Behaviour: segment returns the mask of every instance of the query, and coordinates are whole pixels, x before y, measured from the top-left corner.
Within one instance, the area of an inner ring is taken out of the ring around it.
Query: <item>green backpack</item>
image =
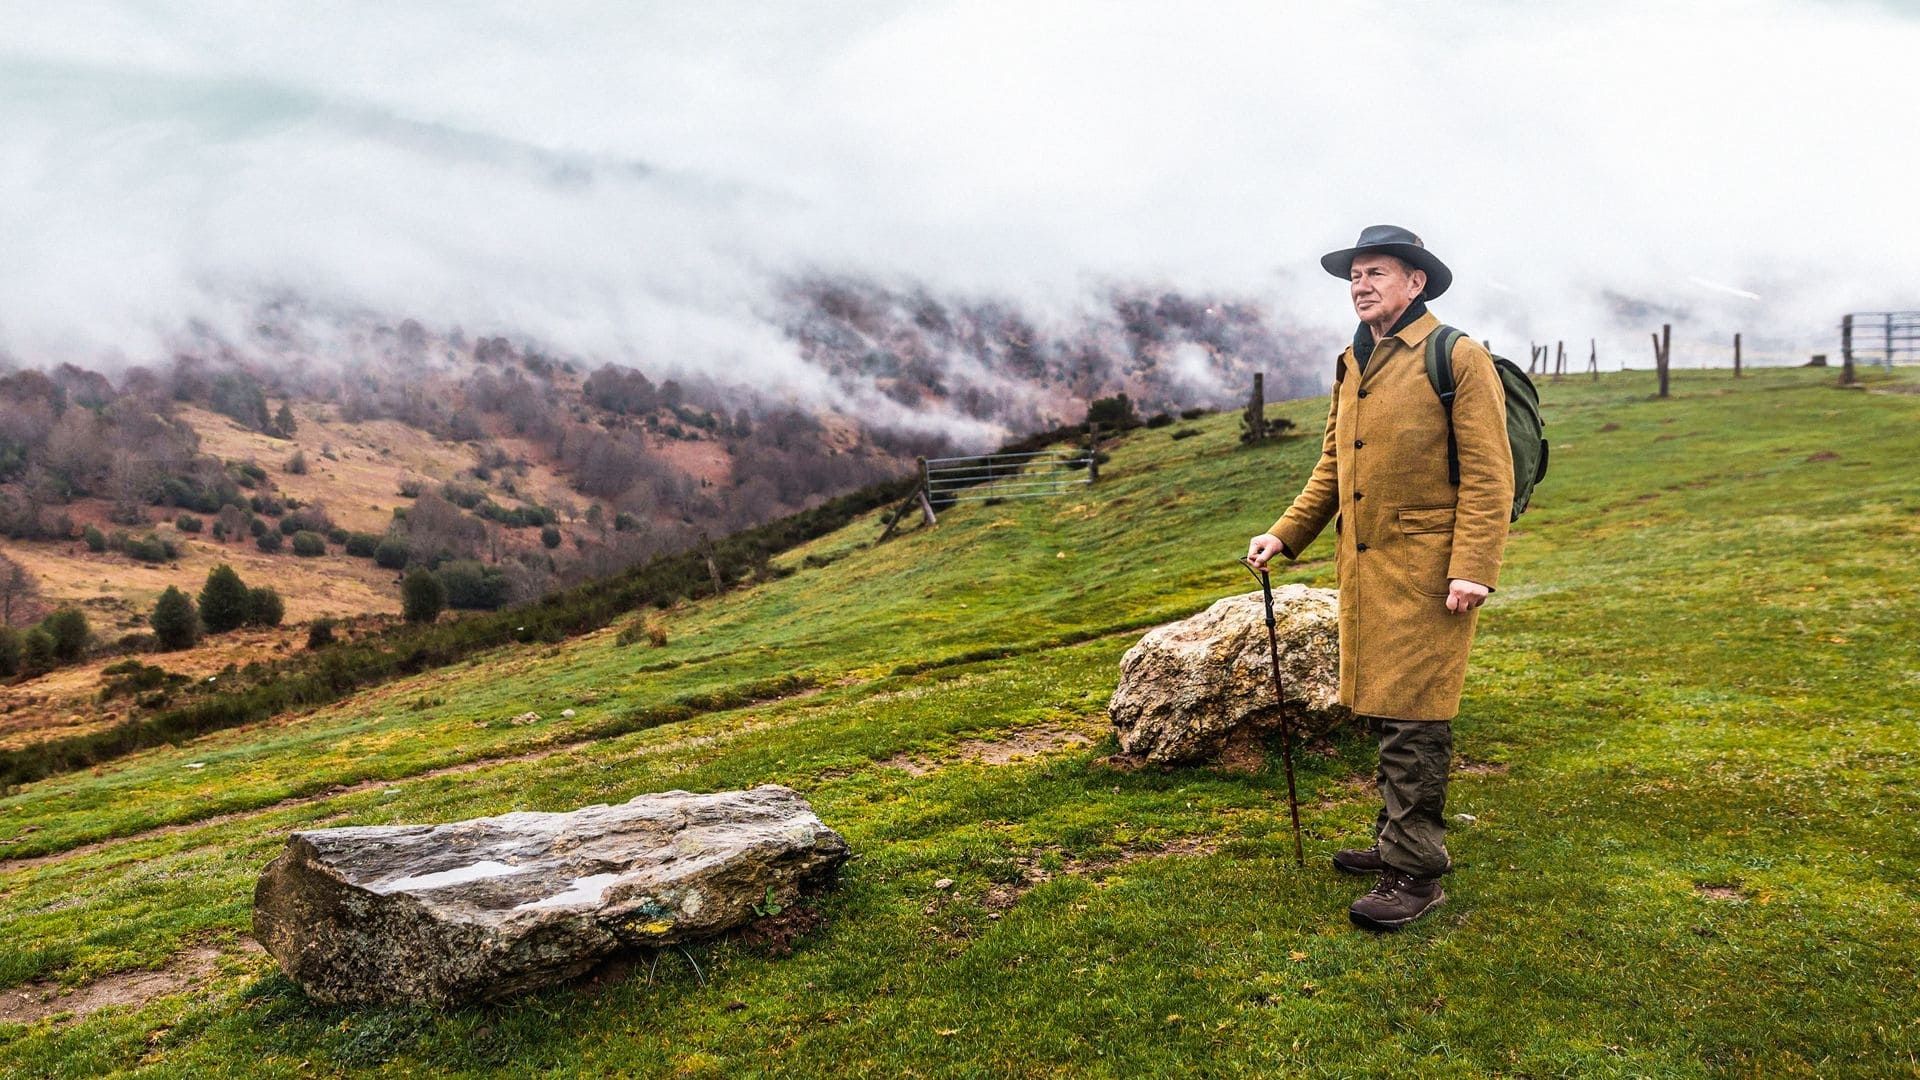
[[[1505,392],[1507,425],[1515,476],[1511,520],[1517,520],[1528,506],[1534,487],[1547,475],[1549,445],[1543,435],[1544,422],[1540,414],[1538,392],[1526,373],[1510,360],[1496,355],[1491,358]],[[1454,345],[1465,334],[1458,329],[1443,324],[1428,337],[1424,358],[1428,376],[1448,415],[1449,479],[1455,486],[1460,482],[1458,455],[1452,424],[1452,411],[1455,388],[1451,357]]]
[[[1548,444],[1542,434],[1544,425],[1539,408],[1537,391],[1527,374],[1509,359],[1494,355],[1492,359],[1505,393],[1508,432],[1514,469],[1514,495],[1510,520],[1517,520],[1527,508],[1534,488],[1546,476],[1548,465]],[[1450,353],[1465,332],[1442,324],[1427,339],[1425,351],[1426,373],[1446,412],[1448,420],[1449,481],[1456,486],[1460,481],[1460,470],[1452,420],[1455,385]],[[1346,374],[1343,362],[1337,372],[1336,383]]]

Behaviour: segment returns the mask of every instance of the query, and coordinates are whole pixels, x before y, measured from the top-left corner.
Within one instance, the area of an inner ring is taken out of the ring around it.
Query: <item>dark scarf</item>
[[[1368,363],[1376,345],[1371,328],[1363,322],[1358,325],[1353,341],[1353,350],[1356,361],[1363,372]],[[1425,314],[1427,310],[1423,301],[1415,300],[1403,313],[1390,330],[1388,336],[1399,332]]]

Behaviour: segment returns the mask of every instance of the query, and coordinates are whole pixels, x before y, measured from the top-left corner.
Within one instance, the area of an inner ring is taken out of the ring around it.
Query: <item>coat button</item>
[[[1358,391],[1357,396],[1360,398],[1364,398],[1368,396],[1369,391],[1362,389]]]
[[[1354,495],[1354,500],[1358,501],[1364,498],[1364,493],[1356,492]]]
[[[1356,439],[1354,443],[1354,448],[1359,449],[1364,447],[1364,440]]]
[[[1356,544],[1356,551],[1361,552],[1368,550],[1368,545],[1362,542]]]

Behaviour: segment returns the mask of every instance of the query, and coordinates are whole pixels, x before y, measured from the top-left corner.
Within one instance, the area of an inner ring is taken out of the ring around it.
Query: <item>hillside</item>
[[[1112,770],[1104,707],[1122,654],[1144,629],[1247,587],[1235,559],[1297,489],[1318,448],[1311,434],[1244,451],[1235,414],[1127,435],[1084,496],[948,509],[939,524],[873,548],[874,516],[780,557],[791,575],[551,645],[510,646],[307,713],[250,725],[30,785],[0,800],[0,1016],[0,1070],[34,1076],[487,1075],[885,1076],[1410,1075],[1882,1076],[1912,1074],[1920,1043],[1909,1000],[1920,971],[1916,666],[1920,595],[1908,564],[1920,531],[1920,395],[1835,390],[1826,371],[1675,372],[1673,399],[1654,401],[1646,372],[1542,385],[1554,470],[1514,533],[1500,589],[1486,608],[1456,738],[1454,873],[1440,914],[1386,939],[1353,931],[1343,910],[1357,888],[1324,866],[1331,849],[1362,839],[1372,815],[1370,746],[1355,737],[1308,749],[1300,775],[1310,866],[1295,870],[1280,775]],[[772,782],[799,788],[859,855],[786,956],[776,931],[707,945],[487,1010],[349,1010],[311,1006],[247,941],[251,883],[293,828],[441,820]],[[1329,533],[1276,580],[1332,585]],[[1317,433],[1325,398],[1268,407]],[[1870,385],[1912,391],[1920,374],[1905,368]]]

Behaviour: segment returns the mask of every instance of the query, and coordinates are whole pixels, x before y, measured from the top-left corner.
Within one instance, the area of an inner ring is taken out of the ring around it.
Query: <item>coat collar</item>
[[[1397,338],[1401,343],[1410,348],[1418,346],[1440,325],[1438,319],[1428,312],[1423,302],[1417,301],[1403,313],[1388,337]],[[1371,328],[1361,322],[1357,327],[1352,345],[1352,354],[1364,370],[1368,365],[1377,344],[1373,339]]]

